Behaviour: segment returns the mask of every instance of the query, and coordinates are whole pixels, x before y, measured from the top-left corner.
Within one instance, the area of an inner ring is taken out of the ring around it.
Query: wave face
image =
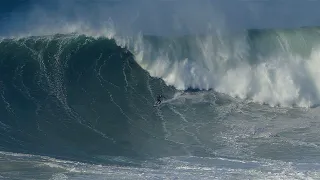
[[[166,143],[160,138],[163,134],[161,128],[156,128],[161,125],[152,106],[154,102],[154,95],[159,94],[170,93],[173,88],[166,87],[162,81],[152,78],[135,63],[131,54],[126,50],[116,45],[114,41],[103,38],[95,39],[87,36],[65,35],[57,35],[44,37],[33,37],[18,39],[4,39],[0,44],[1,66],[0,64],[1,100],[0,106],[1,116],[1,149],[6,151],[33,152],[64,156],[68,158],[80,156],[84,158],[90,154],[104,154],[122,156],[134,156],[145,155],[144,151],[140,152],[141,144],[156,135],[160,140],[154,139],[153,144],[161,144]],[[131,139],[133,134],[139,138]],[[147,119],[153,121],[148,123]]]

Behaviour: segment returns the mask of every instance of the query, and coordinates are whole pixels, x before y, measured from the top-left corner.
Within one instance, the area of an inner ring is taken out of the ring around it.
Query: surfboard
[[[160,102],[161,103],[155,102],[155,105],[154,103],[153,107],[157,107],[164,104],[169,103],[175,100],[180,96],[178,95],[182,95],[179,93],[175,95],[175,97],[167,99],[164,100]]]
[[[160,102],[161,103],[155,102],[156,103],[152,106],[157,107],[164,104],[168,103],[174,100],[175,99],[167,99]]]
[[[153,106],[153,107],[157,107],[162,104],[162,102],[158,103],[157,101]]]

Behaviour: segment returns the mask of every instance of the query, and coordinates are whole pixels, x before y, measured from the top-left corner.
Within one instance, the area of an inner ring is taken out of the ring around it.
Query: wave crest
[[[119,45],[127,47],[135,56],[136,60],[140,66],[149,72],[151,76],[162,78],[168,85],[172,85],[178,89],[183,90],[190,88],[206,90],[210,89],[233,96],[251,100],[255,102],[266,103],[272,106],[293,106],[308,107],[319,104],[320,96],[320,84],[317,80],[319,73],[316,67],[319,62],[319,38],[318,29],[314,28],[306,28],[295,30],[250,30],[233,33],[228,33],[224,31],[217,31],[211,32],[206,35],[185,36],[172,38],[143,36],[141,35],[133,38],[129,38],[115,37]]]

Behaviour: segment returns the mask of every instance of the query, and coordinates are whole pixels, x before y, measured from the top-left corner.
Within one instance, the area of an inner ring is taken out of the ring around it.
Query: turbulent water
[[[137,35],[125,36],[111,28],[97,34],[86,31],[80,31],[73,33],[52,33],[48,35],[41,35],[12,37],[4,36],[0,42],[0,179],[7,179],[207,179],[320,179],[319,107],[320,99],[319,65],[320,39],[319,28],[311,28],[289,29],[253,29],[229,32],[216,29],[205,33],[174,36]],[[165,97],[161,105],[153,107],[159,93]]]

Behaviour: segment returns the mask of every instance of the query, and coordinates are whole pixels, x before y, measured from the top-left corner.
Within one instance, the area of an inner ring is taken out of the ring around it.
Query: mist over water
[[[109,0],[97,1],[75,0],[65,1],[61,0],[53,1],[25,0],[27,1],[6,2],[0,13],[2,19],[6,19],[4,25],[1,29],[2,33],[16,35],[19,33],[30,33],[34,35],[61,33],[65,31],[67,26],[72,27],[78,25],[89,26],[93,32],[98,31],[108,22],[110,17],[118,27],[117,32],[134,33],[144,32],[144,34],[163,35],[206,32],[208,26],[219,27],[226,25],[231,29],[276,28],[295,28],[305,26],[318,26],[317,9],[319,2],[315,1],[293,1],[289,2],[272,0],[268,1],[224,1],[220,0],[216,1],[205,0],[200,2],[188,1],[159,1],[155,0],[150,2],[140,1],[129,2],[120,0],[118,1]]]

